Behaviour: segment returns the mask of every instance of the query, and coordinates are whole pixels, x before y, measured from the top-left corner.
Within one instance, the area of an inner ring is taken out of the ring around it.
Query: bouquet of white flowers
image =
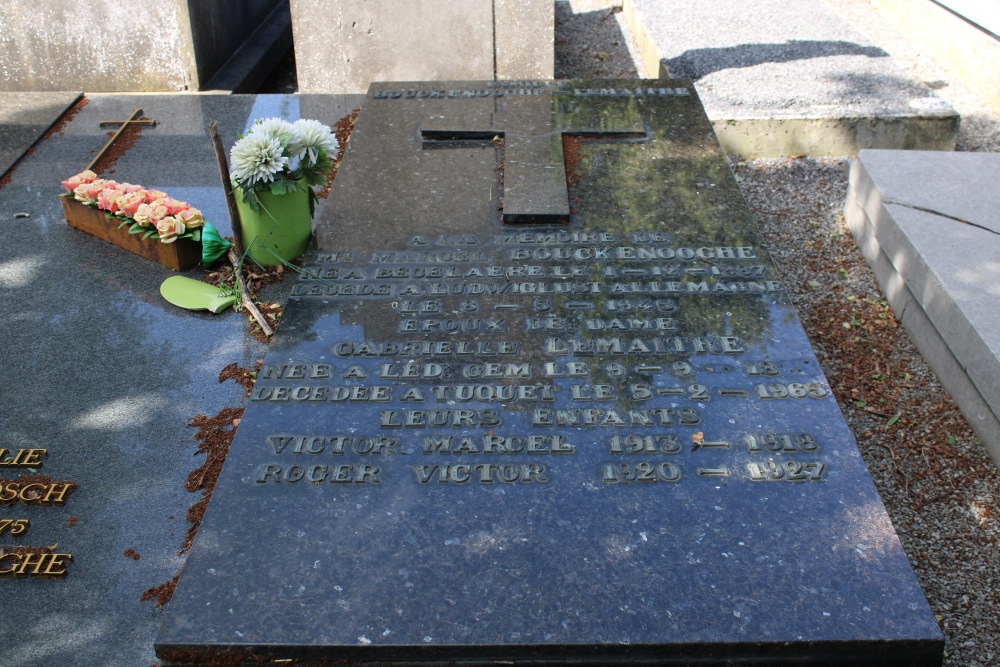
[[[241,190],[244,202],[257,211],[261,205],[257,193],[268,191],[276,195],[294,192],[300,188],[309,189],[310,209],[315,201],[315,194],[310,186],[323,185],[333,165],[333,157],[338,147],[338,142],[330,127],[315,120],[303,119],[291,123],[279,118],[265,118],[257,121],[232,147],[230,158],[231,178],[234,185]]]

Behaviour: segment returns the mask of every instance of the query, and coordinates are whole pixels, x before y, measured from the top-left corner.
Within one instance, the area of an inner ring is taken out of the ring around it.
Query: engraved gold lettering
[[[701,423],[701,415],[693,408],[668,408],[636,409],[624,411],[609,409],[581,409],[577,408],[563,409],[539,408],[531,411],[531,422],[533,426],[591,426],[595,427],[610,426],[651,426],[696,425]]]
[[[487,409],[482,410],[383,410],[380,415],[380,428],[396,428],[451,427],[472,427],[487,428],[499,425],[501,421],[499,411]]]
[[[64,505],[66,497],[76,489],[76,484],[59,482],[45,483],[33,482],[23,483],[15,481],[11,482],[0,480],[0,504],[7,504],[20,503],[26,505]]]
[[[596,400],[613,400],[618,397],[612,385],[598,384],[592,385],[570,385],[570,395],[573,400],[585,401]]]
[[[575,446],[566,441],[566,435],[551,435],[505,436],[489,434],[481,437],[477,440],[471,437],[443,436],[445,437],[427,436],[423,437],[423,453],[428,454],[515,454],[519,453],[540,454],[550,454],[571,453],[575,451]]]
[[[482,463],[473,465],[465,464],[427,464],[410,466],[420,484],[427,484],[434,481],[440,484],[464,484],[474,480],[482,484],[492,484],[498,482],[506,484],[523,483],[548,483],[546,466],[539,464],[508,464]]]
[[[41,467],[43,463],[42,459],[47,457],[47,450],[39,448],[32,448],[28,449],[20,449],[16,450],[0,449],[0,468],[7,467]]]
[[[461,373],[463,377],[470,378],[526,378],[531,376],[531,367],[530,363],[507,363],[489,362],[481,364],[472,364],[463,366]]]
[[[20,576],[61,577],[67,574],[66,565],[73,560],[73,555],[66,553],[40,553],[17,552],[0,554],[0,578]]]
[[[0,519],[0,536],[5,532],[12,536],[24,535],[30,527],[30,522],[25,519]]]
[[[257,467],[256,483],[260,484],[271,483],[296,483],[304,480],[309,483],[318,484],[323,482],[340,484],[347,483],[371,483],[376,484],[380,483],[379,475],[381,471],[378,467],[366,464],[341,464],[330,466],[320,464],[308,466],[295,465],[284,467],[277,464],[263,464]]]
[[[547,361],[544,365],[544,375],[547,377],[587,377],[589,370],[586,362],[569,362],[562,364]]]

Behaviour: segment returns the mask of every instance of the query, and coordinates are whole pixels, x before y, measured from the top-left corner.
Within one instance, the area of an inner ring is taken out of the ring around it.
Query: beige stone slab
[[[303,93],[365,93],[371,81],[392,81],[494,79],[493,26],[493,9],[491,0],[469,0],[460,4],[441,0],[414,0],[402,6],[395,0],[340,0],[333,3],[322,0],[292,0],[291,4],[299,91]]]
[[[459,3],[448,0],[413,0],[402,5],[395,0],[291,0],[292,17],[299,91],[305,93],[364,94],[372,81],[431,81],[452,80],[551,79],[554,71],[554,7],[551,0],[465,0]]]
[[[494,5],[496,64],[496,79],[505,80],[532,79],[551,79],[554,75],[554,3],[546,0],[495,0]]]

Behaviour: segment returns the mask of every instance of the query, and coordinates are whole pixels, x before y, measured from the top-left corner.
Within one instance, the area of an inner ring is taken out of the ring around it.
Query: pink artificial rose
[[[157,203],[143,203],[137,207],[136,214],[132,217],[142,226],[148,226],[151,224],[155,225],[159,221],[169,216],[165,207]]]
[[[140,190],[135,192],[127,192],[118,196],[117,200],[118,214],[123,215],[130,218],[134,218],[139,207],[145,204],[145,195],[144,191]]]
[[[80,201],[78,202],[86,203],[90,201],[86,193],[86,189],[88,184],[79,184],[72,192],[75,200]]]
[[[172,216],[168,216],[161,219],[156,222],[156,228],[161,242],[166,243],[171,243],[175,241],[179,235],[183,234],[186,232],[184,223]]]
[[[197,229],[203,227],[205,223],[202,214],[198,209],[191,207],[175,214],[176,218],[183,222],[188,229]]]
[[[122,194],[118,189],[105,188],[98,196],[97,200],[98,208],[112,213],[118,213],[118,197]]]
[[[113,187],[114,182],[101,179],[97,179],[89,183],[79,185],[73,192],[75,199],[84,203],[91,203],[96,202],[100,194],[112,184]]]
[[[132,193],[144,190],[142,186],[129,183],[121,183],[117,188],[127,193]]]
[[[62,184],[68,193],[73,193],[77,186],[90,183],[97,179],[97,177],[95,173],[89,170],[85,170],[62,182]]]
[[[168,197],[164,197],[158,202],[167,208],[168,215],[175,216],[180,212],[186,210],[191,207],[185,202],[179,201]]]
[[[167,197],[166,193],[156,190],[146,190],[146,199],[147,203],[153,203],[154,201],[163,199]]]

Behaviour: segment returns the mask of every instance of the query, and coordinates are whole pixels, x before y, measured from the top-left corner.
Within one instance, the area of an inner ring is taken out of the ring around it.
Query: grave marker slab
[[[940,665],[943,639],[693,90],[683,81],[525,82],[373,84],[331,195],[317,221],[316,241],[264,366],[161,631],[157,654],[167,662],[217,661],[221,655],[411,663],[535,661],[563,663]],[[526,226],[507,219],[507,161],[516,138],[527,135],[549,147],[530,159],[565,171],[571,209],[566,224]],[[444,146],[433,132],[459,130]],[[481,140],[502,128],[504,141]]]

